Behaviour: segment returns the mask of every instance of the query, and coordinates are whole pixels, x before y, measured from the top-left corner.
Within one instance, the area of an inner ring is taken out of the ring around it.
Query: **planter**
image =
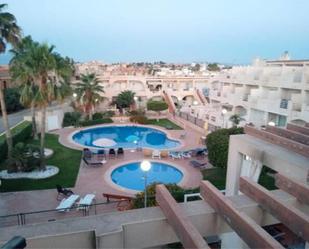
[[[43,171],[39,170],[35,170],[31,172],[25,172],[9,173],[5,170],[0,171],[0,179],[20,179],[24,178],[29,179],[43,179],[51,177],[59,173],[59,168],[55,166],[49,165],[47,165],[46,168],[47,169]]]

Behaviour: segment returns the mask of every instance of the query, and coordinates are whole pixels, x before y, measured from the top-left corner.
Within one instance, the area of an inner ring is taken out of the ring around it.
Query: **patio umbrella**
[[[117,144],[114,140],[105,138],[101,138],[96,140],[93,142],[93,145],[103,147],[108,147],[115,146]]]
[[[140,140],[139,139],[139,137],[134,135],[131,135],[127,137],[126,140],[128,142],[132,142]]]

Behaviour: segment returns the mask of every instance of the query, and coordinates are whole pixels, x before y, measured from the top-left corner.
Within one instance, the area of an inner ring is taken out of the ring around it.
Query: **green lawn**
[[[221,168],[215,167],[216,168],[206,169],[202,171],[203,176],[203,180],[207,180],[209,181],[215,186],[219,189],[221,190],[225,189],[226,174],[226,170]]]
[[[18,133],[24,129],[29,125],[30,121],[24,121],[22,122],[18,125],[13,128],[13,130],[11,127],[11,132],[12,136],[13,136]],[[5,141],[6,137],[5,138],[5,134],[2,134],[0,137],[0,142],[1,142]]]
[[[203,177],[204,180],[208,180],[209,181],[219,189],[221,190],[225,189],[226,175],[226,169],[215,167],[216,168],[206,169],[202,171]],[[258,183],[266,188],[266,189],[271,190],[277,189],[274,178],[270,176],[263,172],[262,172],[259,179]]]
[[[147,124],[160,126],[166,128],[174,130],[183,130],[182,128],[174,123],[168,119],[159,119],[157,122],[157,119],[148,119],[148,120]]]
[[[81,152],[79,151],[70,149],[63,146],[58,142],[58,136],[51,134],[46,134],[46,147],[54,150],[54,154],[51,158],[47,160],[47,164],[52,165],[59,167],[60,171],[56,176],[50,178],[39,180],[22,179],[14,180],[2,180],[2,184],[0,188],[0,192],[18,191],[33,190],[46,189],[50,189],[55,188],[55,184],[59,184],[65,187],[74,187],[75,183],[78,173],[80,164],[81,156]],[[29,143],[38,144],[39,141],[30,140]]]

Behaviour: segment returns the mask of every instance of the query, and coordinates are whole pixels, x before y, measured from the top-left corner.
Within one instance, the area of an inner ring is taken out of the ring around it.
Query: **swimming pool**
[[[133,190],[140,191],[144,191],[144,172],[141,170],[140,165],[141,162],[134,162],[132,163],[126,164],[119,167],[112,171],[111,176],[112,181],[116,184],[122,187]],[[163,184],[173,183],[177,184],[181,181],[183,177],[183,173],[177,169],[173,166],[165,163],[151,161],[151,169],[147,173],[147,186],[155,182],[158,183],[165,183]]]
[[[73,141],[83,146],[91,147],[104,148],[111,148],[120,147],[127,148],[146,147],[156,149],[168,149],[175,148],[180,146],[180,142],[168,138],[166,134],[162,131],[152,128],[141,126],[103,126],[101,127],[91,128],[82,130],[76,133],[72,137]],[[104,140],[104,142],[100,145],[96,142]]]

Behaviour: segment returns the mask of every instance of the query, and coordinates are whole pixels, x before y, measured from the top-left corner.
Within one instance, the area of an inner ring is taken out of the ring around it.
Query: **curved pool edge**
[[[103,178],[108,185],[113,188],[119,191],[122,191],[132,195],[135,195],[141,192],[143,191],[141,191],[133,190],[128,188],[122,187],[112,181],[112,172],[118,168],[131,163],[138,163],[143,161],[143,159],[138,159],[140,160],[130,160],[120,163],[118,163],[109,167],[104,174]],[[150,159],[149,161],[151,162],[164,163],[171,166],[175,168],[181,172],[183,176],[181,180],[175,185],[177,185],[182,188],[185,188],[186,183],[189,179],[188,174],[190,173],[182,166],[169,161],[162,160],[158,160]]]
[[[152,125],[143,125],[132,123],[124,123],[122,124],[103,124],[86,127],[82,127],[76,128],[76,130],[68,134],[67,137],[68,142],[74,146],[74,150],[75,148],[81,150],[85,148],[94,149],[96,150],[100,148],[97,148],[99,147],[82,145],[73,140],[73,136],[79,132],[81,131],[98,128],[102,127],[117,126],[137,126],[147,128],[149,128],[160,131],[166,134],[167,138],[171,140],[177,141],[180,145],[172,148],[158,149],[156,149],[161,151],[166,150],[178,150],[184,147],[184,145],[183,141],[178,138],[173,137],[169,132],[169,131],[163,129],[163,128]],[[146,146],[143,146],[143,148],[154,149],[154,148]],[[124,148],[124,150],[132,150],[132,148]],[[65,145],[63,146],[69,147],[69,145]],[[59,137],[59,141],[60,143],[60,139]]]

